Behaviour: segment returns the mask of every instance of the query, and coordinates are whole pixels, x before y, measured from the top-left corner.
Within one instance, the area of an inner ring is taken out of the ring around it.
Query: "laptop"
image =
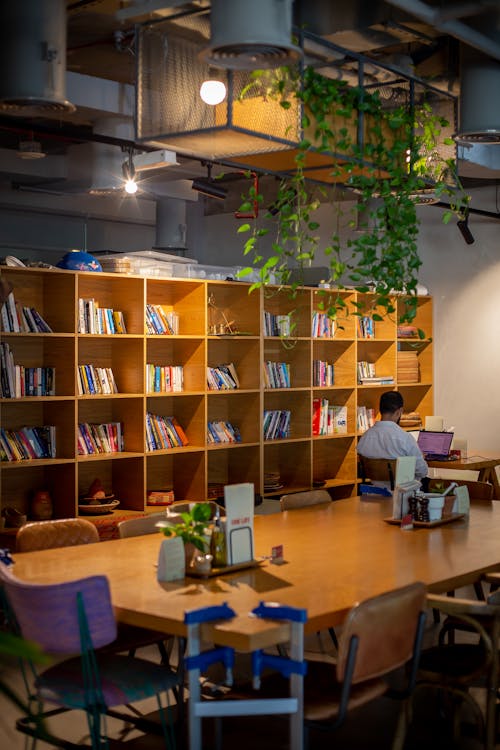
[[[454,460],[456,456],[450,456],[450,451],[454,433],[450,432],[424,431],[419,432],[417,443],[426,460],[431,461],[447,461]]]

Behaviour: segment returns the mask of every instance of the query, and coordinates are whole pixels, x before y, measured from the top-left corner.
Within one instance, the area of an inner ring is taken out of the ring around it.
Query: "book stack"
[[[416,326],[399,324],[397,327],[397,338],[418,338],[418,329]]]
[[[398,351],[397,356],[397,381],[399,385],[418,383],[419,381],[419,365],[417,352],[413,351]]]
[[[232,443],[241,442],[241,435],[239,429],[227,421],[219,420],[217,421],[209,421],[207,427],[207,441],[209,444],[220,443]]]
[[[312,425],[312,433],[314,436],[338,434],[347,434],[347,407],[333,405],[329,403],[328,399],[320,398],[313,398]]]
[[[263,370],[265,387],[270,389],[279,388],[291,388],[290,373],[290,364],[283,362],[279,362],[265,361]]]
[[[288,410],[265,410],[264,415],[263,426],[264,440],[275,440],[287,438],[290,436],[290,424],[291,412]]]
[[[148,334],[159,335],[177,335],[179,332],[179,316],[173,311],[165,310],[163,306],[159,304],[148,304],[146,306],[146,326]]]
[[[314,312],[312,316],[312,329],[311,336],[314,338],[333,338],[335,335],[336,325],[335,320],[326,313]]]
[[[358,317],[358,334],[360,338],[365,339],[374,339],[375,337],[374,322],[372,318],[368,316]]]
[[[182,447],[188,444],[188,439],[186,434],[176,418],[174,417],[167,417],[146,412],[146,434],[147,450],[151,451]]]
[[[77,380],[78,394],[80,395],[89,394],[94,395],[98,394],[107,395],[119,392],[117,386],[113,372],[111,368],[99,367],[89,364],[79,364],[77,370],[78,376]]]
[[[0,318],[3,332],[40,333],[53,333],[52,329],[37,310],[33,307],[21,306],[16,302],[13,293],[10,292],[0,311]]]
[[[239,381],[234,364],[232,362],[227,364],[221,364],[214,367],[207,367],[207,382],[209,390],[231,390],[239,388]]]
[[[287,337],[291,335],[292,327],[290,314],[281,315],[277,315],[264,311],[263,321],[264,335],[267,336],[274,336]]]
[[[0,342],[0,398],[16,398],[40,396],[55,396],[55,367],[26,367],[22,365],[15,364],[12,351],[7,342]]]
[[[357,428],[359,432],[364,432],[375,424],[376,418],[376,414],[375,409],[364,406],[357,406]]]
[[[165,392],[179,392],[183,391],[183,365],[164,366],[148,363],[146,366],[146,392],[150,393]]]
[[[334,363],[328,363],[327,361],[315,360],[313,362],[313,387],[326,387],[333,386],[335,382],[334,375]]]
[[[101,308],[97,300],[93,298],[87,299],[80,298],[78,302],[79,318],[78,333],[103,334],[127,334],[123,313],[120,311],[116,311],[111,308]]]
[[[376,375],[375,366],[374,364],[366,361],[359,361],[357,365],[358,383],[362,385],[389,385],[394,384],[394,377],[389,375],[379,376]]]
[[[8,430],[0,427],[0,460],[9,462],[36,459],[45,459],[56,458],[56,426],[23,427],[18,430]]]
[[[124,451],[123,430],[120,422],[109,422],[100,424],[92,423],[78,423],[78,435],[77,439],[79,455],[91,455],[120,452]]]

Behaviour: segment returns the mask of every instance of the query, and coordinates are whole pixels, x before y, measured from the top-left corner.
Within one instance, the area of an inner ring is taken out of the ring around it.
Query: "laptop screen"
[[[420,431],[417,441],[419,447],[423,454],[430,454],[447,456],[449,454],[454,434],[453,432]]]

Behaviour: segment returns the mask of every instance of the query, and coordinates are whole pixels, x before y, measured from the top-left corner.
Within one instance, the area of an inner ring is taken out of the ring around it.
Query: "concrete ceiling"
[[[209,14],[210,2],[201,0],[188,3],[163,0],[137,0],[133,3],[114,0],[67,0],[67,57],[66,96],[76,107],[75,111],[29,115],[0,114],[0,182],[14,182],[23,186],[44,186],[78,191],[85,180],[74,176],[68,166],[72,153],[79,145],[95,141],[119,152],[128,145],[134,145],[134,91],[136,72],[134,25],[146,21],[169,19],[188,10]],[[459,44],[481,45],[500,60],[499,1],[415,0],[296,0],[294,4],[294,20],[297,25],[328,41],[364,55],[376,62],[386,62],[396,67],[411,68],[416,75],[449,92],[459,94]],[[178,164],[149,175],[148,180],[154,194],[162,184],[165,195],[169,194],[168,184],[206,175],[206,169],[195,156],[177,156]],[[39,142],[47,158],[34,161],[18,158],[19,142],[31,139]],[[239,199],[240,186],[234,173],[227,179]],[[483,176],[474,171],[473,177],[498,177],[490,167]],[[275,183],[274,178],[268,178],[270,187]],[[225,166],[215,170],[232,171]]]

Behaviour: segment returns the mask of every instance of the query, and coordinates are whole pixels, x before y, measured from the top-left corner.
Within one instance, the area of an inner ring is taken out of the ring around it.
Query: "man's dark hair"
[[[382,394],[380,398],[380,403],[379,407],[381,415],[386,414],[394,414],[398,409],[402,408],[404,403],[402,397],[400,393],[396,391],[390,391]]]

